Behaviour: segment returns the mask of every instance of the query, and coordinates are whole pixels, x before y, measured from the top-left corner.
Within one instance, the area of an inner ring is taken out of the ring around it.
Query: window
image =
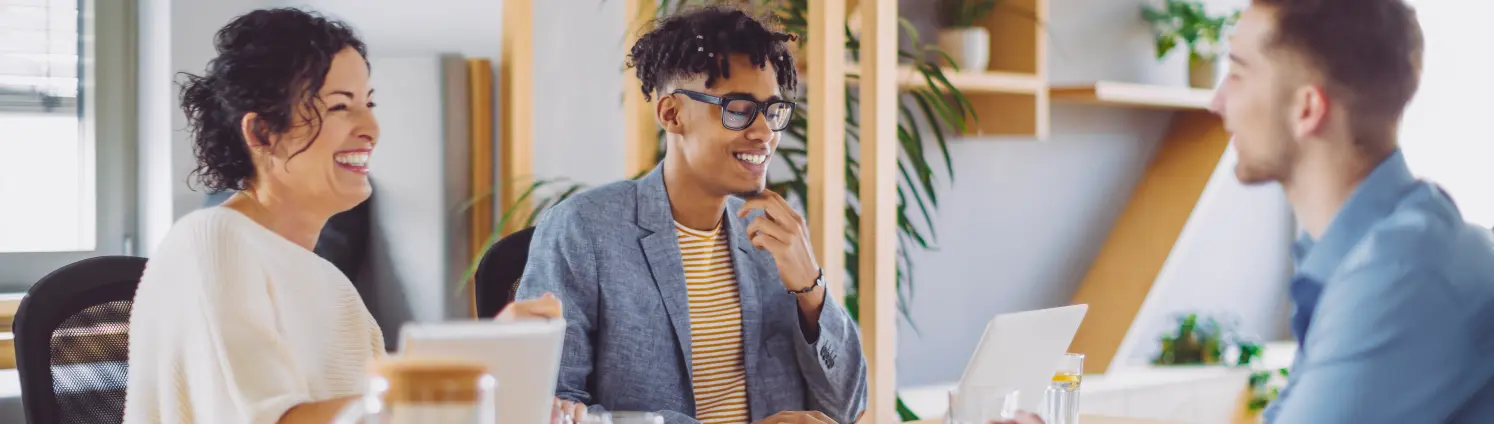
[[[0,292],[18,283],[26,285],[55,268],[84,257],[127,252],[127,235],[133,227],[133,113],[133,70],[129,66],[133,48],[133,1],[103,0],[0,0]]]
[[[1487,49],[1488,31],[1484,20],[1494,15],[1494,2],[1413,0],[1425,36],[1426,46],[1420,89],[1406,113],[1400,134],[1400,142],[1413,172],[1440,184],[1449,192],[1467,220],[1485,227],[1494,227],[1494,138],[1489,135],[1489,120],[1493,118],[1494,85],[1489,84],[1488,77],[1494,74],[1494,51]]]
[[[91,143],[82,137],[81,115],[78,107],[79,81],[78,15],[76,3],[46,0],[5,0],[0,9],[0,59],[0,127],[5,129],[6,139],[0,142],[0,171],[5,174],[2,196],[6,203],[17,207],[0,208],[0,235],[0,252],[93,250],[95,241],[91,238],[93,211],[89,204],[94,195],[89,179],[94,175],[83,155]]]

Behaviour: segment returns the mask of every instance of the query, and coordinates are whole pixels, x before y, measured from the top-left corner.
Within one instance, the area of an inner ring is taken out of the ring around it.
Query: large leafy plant
[[[934,214],[938,205],[936,181],[941,173],[952,181],[953,173],[948,141],[953,135],[964,131],[969,119],[976,119],[976,114],[969,100],[946,78],[944,69],[927,57],[949,57],[937,47],[923,44],[912,24],[903,19],[901,27],[912,48],[898,50],[898,56],[925,84],[907,91],[907,100],[900,102],[897,129],[899,151],[896,217],[899,249],[897,255],[896,273],[899,313],[911,323],[908,307],[914,288],[912,251],[934,249],[936,245]],[[845,105],[813,105],[801,100],[784,140],[774,154],[789,170],[788,175],[771,175],[770,189],[782,194],[801,210],[805,210],[808,197],[808,152],[804,144],[808,139],[808,109],[815,107],[845,107],[846,144],[845,271],[849,277],[843,290],[846,307],[853,317],[859,316],[857,286],[860,258],[857,248],[860,235],[859,191],[861,182],[856,152],[860,139],[859,99],[848,83]],[[808,0],[659,0],[658,16],[671,14],[690,6],[728,3],[740,5],[774,16],[788,33],[798,34],[801,52],[808,37]],[[501,229],[511,220],[519,220],[531,226],[544,209],[583,189],[582,185],[562,180],[539,180],[530,184],[521,199],[531,201],[535,205],[527,210],[505,210],[494,229]],[[861,46],[852,28],[846,26],[846,51],[853,61],[858,59]],[[905,421],[918,418],[899,401],[898,410]],[[859,68],[847,67],[847,81],[859,80]],[[485,246],[491,246],[501,235],[495,230]],[[476,269],[475,261],[469,269],[469,276]]]

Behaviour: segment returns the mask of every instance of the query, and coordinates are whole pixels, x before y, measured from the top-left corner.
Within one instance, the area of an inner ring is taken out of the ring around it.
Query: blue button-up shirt
[[[1291,322],[1299,347],[1286,388],[1263,415],[1268,424],[1387,423],[1494,423],[1494,248],[1489,231],[1466,224],[1451,199],[1435,185],[1413,178],[1400,151],[1387,158],[1361,183],[1317,241],[1304,234],[1292,248],[1296,269],[1288,290],[1295,304]]]

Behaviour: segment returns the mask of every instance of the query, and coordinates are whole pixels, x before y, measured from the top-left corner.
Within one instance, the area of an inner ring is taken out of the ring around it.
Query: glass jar
[[[982,424],[998,421],[1010,420],[1015,418],[1020,404],[1020,391],[1011,389],[975,386],[977,387],[953,388],[949,393],[949,409],[945,416],[944,424]]]
[[[476,362],[433,358],[391,358],[372,363],[367,388],[364,395],[344,409],[334,424],[414,424],[419,423],[496,424],[495,394],[497,383],[482,364]]]

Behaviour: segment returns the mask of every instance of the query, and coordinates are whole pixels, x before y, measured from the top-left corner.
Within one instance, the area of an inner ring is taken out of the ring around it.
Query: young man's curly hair
[[[706,74],[706,86],[711,87],[720,78],[729,78],[729,58],[731,54],[742,54],[747,56],[753,65],[762,67],[769,63],[776,70],[778,86],[785,93],[792,92],[798,84],[793,55],[789,53],[787,43],[798,40],[795,35],[771,29],[763,23],[766,19],[755,18],[743,10],[732,7],[719,5],[692,9],[656,20],[651,31],[639,38],[629,53],[627,66],[633,68],[641,81],[644,100],[652,100],[651,96],[676,79]]]

